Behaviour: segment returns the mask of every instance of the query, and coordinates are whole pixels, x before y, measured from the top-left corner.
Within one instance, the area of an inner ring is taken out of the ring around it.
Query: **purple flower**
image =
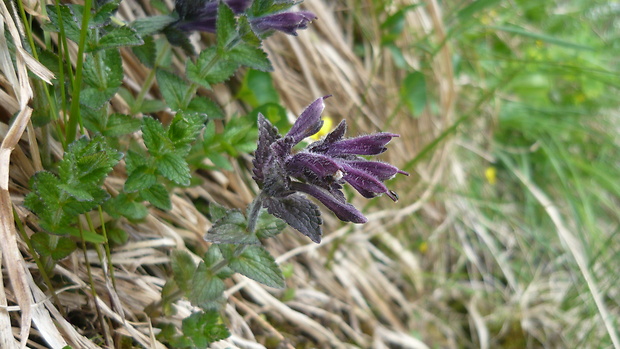
[[[283,32],[287,34],[296,36],[298,30],[307,28],[309,22],[310,22],[318,18],[312,12],[304,11],[298,12],[284,12],[251,19],[250,22],[252,29],[257,35],[261,36],[275,30]]]
[[[365,197],[370,198],[384,193],[394,201],[398,198],[396,194],[387,188],[383,182],[398,174],[409,175],[394,166],[383,162],[367,160],[359,155],[377,155],[385,151],[388,142],[399,135],[391,133],[379,133],[351,138],[344,138],[347,123],[343,121],[323,139],[312,143],[299,152],[292,154],[292,148],[305,138],[319,132],[323,123],[321,116],[326,96],[316,100],[305,109],[287,134],[283,137],[278,134],[278,130],[260,113],[258,119],[259,139],[254,161],[253,177],[263,190],[264,199],[263,204],[270,213],[284,220],[292,226],[316,242],[320,242],[320,219],[316,222],[301,221],[293,218],[303,211],[302,204],[316,211],[312,203],[298,193],[309,194],[317,199],[344,221],[364,224],[367,220],[361,212],[347,202],[341,190],[344,183],[348,183]],[[281,204],[282,199],[286,201],[286,205]]]
[[[174,25],[179,29],[185,31],[192,31],[196,30],[201,31],[215,33],[216,29],[218,2],[217,0],[176,0],[175,9],[181,19]],[[297,35],[297,30],[306,29],[309,22],[318,18],[312,13],[307,11],[293,12],[288,12],[282,11],[259,16],[253,16],[247,13],[251,29],[259,36],[263,36],[268,35],[275,30],[283,32],[290,35]],[[223,2],[237,15],[243,15],[251,7],[253,0],[224,0]],[[283,1],[290,6],[296,3],[288,1]]]

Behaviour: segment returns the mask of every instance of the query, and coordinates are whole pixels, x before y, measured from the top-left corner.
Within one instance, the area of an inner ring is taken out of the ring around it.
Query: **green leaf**
[[[165,34],[166,38],[172,45],[180,47],[184,50],[186,54],[191,55],[195,55],[194,47],[188,38],[187,34],[183,31],[172,26],[168,26],[163,29],[163,33]]]
[[[286,223],[282,220],[268,213],[266,209],[261,209],[255,229],[256,230],[256,234],[259,239],[264,239],[272,237],[277,235],[283,231],[287,227]]]
[[[174,146],[176,151],[181,154],[186,155],[186,153],[181,151],[185,148],[189,151],[188,145],[194,142],[202,129],[204,128],[206,120],[206,114],[201,114],[178,112],[175,116],[170,124],[167,134]]]
[[[148,114],[158,112],[163,110],[166,108],[166,104],[163,101],[159,100],[143,100],[142,104],[138,109],[139,112],[144,114]]]
[[[259,244],[260,242],[255,234],[247,232],[246,217],[238,210],[234,209],[232,210],[228,210],[223,217],[214,222],[212,226],[205,235],[204,239],[209,242],[221,244],[221,243],[230,244]]]
[[[573,49],[591,51],[596,50],[593,47],[586,45],[579,44],[568,41],[561,39],[545,34],[536,33],[529,31],[517,26],[490,26],[489,28],[496,30],[502,31],[519,35],[537,40],[540,40],[548,43]]]
[[[152,155],[157,156],[171,152],[174,150],[173,144],[167,136],[166,131],[161,123],[161,122],[150,117],[144,117],[142,123],[143,140],[148,150]]]
[[[107,236],[109,240],[113,243],[117,245],[123,245],[127,242],[128,238],[128,235],[126,231],[121,229],[116,228],[112,228],[107,230]]]
[[[131,172],[126,181],[124,187],[124,191],[128,193],[134,192],[145,189],[149,188],[155,184],[157,179],[153,169],[147,166],[139,166]]]
[[[143,38],[145,44],[141,45],[132,47],[132,51],[140,61],[143,64],[147,67],[153,69],[155,66],[157,51],[155,42],[152,36],[147,36]],[[146,18],[152,18],[151,16]]]
[[[115,113],[110,115],[107,121],[106,129],[102,132],[104,136],[112,137],[116,137],[134,132],[140,129],[141,124],[141,120],[124,114]]]
[[[245,249],[241,255],[229,261],[229,267],[233,270],[247,277],[271,287],[278,288],[284,288],[285,285],[284,278],[280,269],[271,254],[261,246],[250,245]]]
[[[185,110],[188,112],[203,113],[207,115],[209,119],[224,119],[225,115],[221,108],[213,101],[205,97],[199,96],[195,96],[192,100],[189,105]]]
[[[239,44],[230,51],[230,56],[234,61],[240,65],[246,66],[251,68],[265,72],[273,71],[273,67],[265,52],[260,48],[256,47],[246,44]]]
[[[140,190],[141,197],[149,202],[156,207],[163,210],[170,210],[172,207],[170,197],[170,195],[164,185],[157,183],[152,186],[148,188]]]
[[[247,16],[243,15],[239,17],[238,22],[239,34],[241,35],[241,39],[250,46],[258,48],[262,45],[262,40],[256,35],[252,29]]]
[[[91,231],[87,230],[86,230],[81,233],[80,232],[77,228],[73,228],[68,230],[68,233],[71,235],[81,239],[83,237],[84,241],[95,244],[101,244],[106,242],[105,238],[101,235]]]
[[[223,323],[218,312],[214,310],[204,312],[197,312],[184,319],[182,323],[182,327],[183,337],[191,339],[194,348],[207,348],[212,343],[226,338],[230,336],[230,334],[227,328]]]
[[[119,27],[116,27],[99,39],[98,43],[94,49],[103,49],[116,48],[128,46],[138,46],[144,44],[144,42],[138,34],[136,30],[128,26],[123,26]]]
[[[89,23],[89,28],[99,28],[108,25],[111,21],[111,16],[117,11],[120,4],[120,0],[112,0],[114,1],[107,0],[106,2],[102,1],[97,3],[97,7],[99,7],[94,15],[91,19]]]
[[[295,5],[298,2],[294,1],[290,1],[268,0],[254,0],[248,12],[254,17],[260,17],[266,15],[284,11]]]
[[[180,78],[176,75],[164,70],[158,69],[156,73],[157,81],[161,92],[168,106],[173,110],[177,110],[185,108],[184,101],[184,97],[190,87]]]
[[[117,218],[122,216],[135,221],[144,219],[148,215],[148,211],[144,205],[140,203],[134,201],[134,199],[125,193],[120,193],[118,196],[107,201],[104,206],[105,211],[109,213],[112,217]]]
[[[193,305],[206,309],[217,307],[218,303],[222,300],[223,293],[225,289],[225,286],[222,280],[211,272],[204,262],[200,262],[196,270],[192,276],[191,283],[191,289],[189,293],[188,298]]]
[[[218,204],[214,202],[210,202],[209,205],[209,212],[211,221],[214,222],[226,216],[228,209],[223,206]]]
[[[224,2],[220,2],[218,8],[216,23],[216,27],[217,47],[218,52],[224,52],[231,41],[237,37],[235,16],[233,12]]]
[[[191,176],[189,166],[185,159],[177,154],[170,153],[161,155],[157,160],[157,167],[160,174],[166,178],[180,185],[185,186],[189,186]]]
[[[254,108],[264,105],[269,103],[279,105],[279,94],[275,88],[271,74],[261,71],[249,69],[246,73],[243,79],[241,88],[238,93],[237,96],[245,102],[249,104]],[[278,120],[272,120],[268,115],[261,111],[275,126]],[[257,114],[257,111],[253,111],[251,115]],[[280,106],[281,109],[285,109]]]
[[[176,21],[177,19],[171,16],[165,15],[159,15],[153,16],[140,18],[131,23],[131,27],[136,30],[139,35],[143,37],[150,35],[155,34],[161,31],[166,27]]]
[[[126,169],[127,173],[132,173],[137,168],[141,166],[146,166],[150,163],[146,156],[133,150],[128,150],[125,157],[125,161]]]
[[[186,75],[189,80],[210,89],[212,84],[215,84],[223,82],[229,79],[235,72],[239,65],[233,59],[226,59],[223,55],[216,53],[216,49],[213,47],[203,50],[194,64],[191,60],[187,60],[186,65]]]
[[[35,250],[42,256],[50,257],[57,261],[66,257],[72,253],[77,247],[74,241],[65,237],[53,237],[46,233],[42,232],[37,232],[30,237],[31,242]]]
[[[66,37],[78,44],[80,38],[81,12],[82,7],[78,5],[47,5],[47,13],[51,22],[43,26],[43,28],[48,31],[60,32],[60,21],[62,21]],[[88,34],[87,41],[90,39]],[[78,16],[75,16],[77,12]]]
[[[81,93],[81,98],[80,103],[88,107],[96,109],[100,108],[115,95],[122,83],[123,75],[122,61],[119,51],[116,49],[97,51],[85,60],[83,74],[84,82],[87,86]]]
[[[197,266],[192,257],[188,252],[180,249],[174,249],[171,255],[171,265],[174,279],[177,284],[182,291],[187,292],[191,292],[191,282],[194,274],[195,274]]]
[[[427,93],[425,77],[423,73],[419,72],[413,72],[408,74],[402,82],[400,91],[401,95],[401,98],[409,108],[411,113],[415,117],[419,117],[426,107],[427,103]]]

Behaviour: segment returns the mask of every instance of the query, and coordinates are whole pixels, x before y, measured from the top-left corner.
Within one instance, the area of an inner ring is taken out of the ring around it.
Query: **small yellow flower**
[[[428,242],[424,241],[419,244],[418,248],[421,253],[424,254],[428,251]]]
[[[327,135],[331,130],[333,125],[333,120],[330,116],[325,116],[322,118],[324,122],[320,130],[315,134],[309,137],[314,140],[316,140],[315,141],[320,139]]]
[[[544,46],[544,42],[541,40],[536,40],[535,43],[537,48],[542,48]]]
[[[485,176],[487,180],[490,185],[495,185],[497,181],[497,171],[495,167],[491,166],[489,167],[487,167],[485,171]]]

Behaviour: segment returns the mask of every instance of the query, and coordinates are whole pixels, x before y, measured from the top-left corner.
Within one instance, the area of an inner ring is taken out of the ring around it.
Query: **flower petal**
[[[347,165],[362,170],[371,174],[379,180],[384,181],[390,179],[398,173],[403,174],[408,176],[410,174],[400,170],[396,167],[390,164],[382,162],[376,161],[372,161],[364,160],[360,158],[360,160],[354,160],[346,161]]]
[[[324,99],[330,96],[325,96],[317,99],[307,107],[305,109],[296,121],[288,133],[287,136],[292,138],[296,144],[305,138],[310,136],[318,132],[322,125],[321,114],[325,107]]]
[[[307,28],[309,22],[318,18],[312,12],[304,11],[298,12],[283,12],[256,18],[250,20],[250,23],[257,36],[268,32],[272,30],[278,30],[290,35],[297,35],[297,30]]]
[[[316,198],[329,209],[334,212],[339,219],[343,221],[357,223],[366,223],[367,219],[363,214],[352,205],[343,200],[339,199],[335,195],[324,189],[313,185],[297,182],[293,182],[291,188],[294,190],[306,193]]]
[[[333,143],[338,141],[342,139],[346,130],[347,125],[345,120],[342,120],[335,129],[328,134],[326,136],[323,140],[321,140],[311,143],[308,147],[309,152],[321,153],[326,153],[329,148]]]
[[[377,155],[387,150],[386,145],[395,137],[399,137],[399,135],[391,133],[377,133],[375,134],[367,135],[338,141],[332,144],[325,153],[328,155],[336,156],[343,155]]]
[[[372,174],[363,170],[361,170],[345,164],[344,166],[345,172],[343,179],[347,182],[362,195],[367,198],[371,198],[383,193],[385,193],[394,201],[398,201],[398,196],[387,188],[384,183]]]
[[[243,13],[251,4],[253,2],[250,0],[225,0],[224,2],[232,9],[235,14],[239,14]]]
[[[329,157],[323,155],[305,152],[301,152],[294,155],[286,161],[286,167],[288,174],[295,177],[298,176],[303,176],[306,171],[310,171],[315,174],[320,178],[330,176],[334,176],[342,168],[336,161]]]

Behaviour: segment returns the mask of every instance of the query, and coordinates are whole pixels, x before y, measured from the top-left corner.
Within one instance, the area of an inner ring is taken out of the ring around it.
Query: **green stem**
[[[255,232],[256,225],[259,217],[262,206],[263,196],[262,191],[253,201],[249,206],[247,216],[248,217],[247,222],[247,232],[251,234]],[[212,273],[216,274],[222,269],[227,266],[229,262],[227,259],[223,259],[216,264],[211,267],[210,269]],[[233,258],[239,257],[246,249],[249,245],[241,244],[237,245],[233,253]]]
[[[217,50],[216,53],[203,69],[200,69],[199,76],[203,76],[207,74],[218,62],[222,57],[220,50]],[[183,99],[183,103],[182,105],[186,107],[189,103],[192,97],[194,96],[200,85],[194,82],[192,82]],[[232,38],[230,42],[228,42],[222,51],[227,52],[231,50],[238,44],[241,42],[241,38],[238,34],[236,37]]]
[[[161,65],[163,60],[170,51],[170,45],[166,42],[164,46],[157,56],[154,65],[149,74],[145,80],[132,108],[131,113],[134,114],[138,112],[138,110],[132,110],[135,108],[141,108],[144,98],[146,94],[150,89],[154,80],[156,74],[156,69]]]
[[[80,107],[80,96],[82,81],[83,70],[84,54],[86,43],[86,39],[88,32],[88,24],[90,19],[92,3],[92,0],[85,0],[84,8],[82,16],[82,20],[76,67],[76,74],[72,86],[72,99],[70,109],[69,121],[65,131],[66,135],[65,139],[67,144],[71,143],[75,140],[78,124],[81,124]]]
[[[109,277],[111,278],[113,287],[116,291],[116,285],[115,281],[114,270],[111,259],[111,255],[109,243],[106,226],[104,220],[102,207],[98,206],[99,217],[101,224],[102,234],[105,240],[104,247],[108,264],[108,269]]]

